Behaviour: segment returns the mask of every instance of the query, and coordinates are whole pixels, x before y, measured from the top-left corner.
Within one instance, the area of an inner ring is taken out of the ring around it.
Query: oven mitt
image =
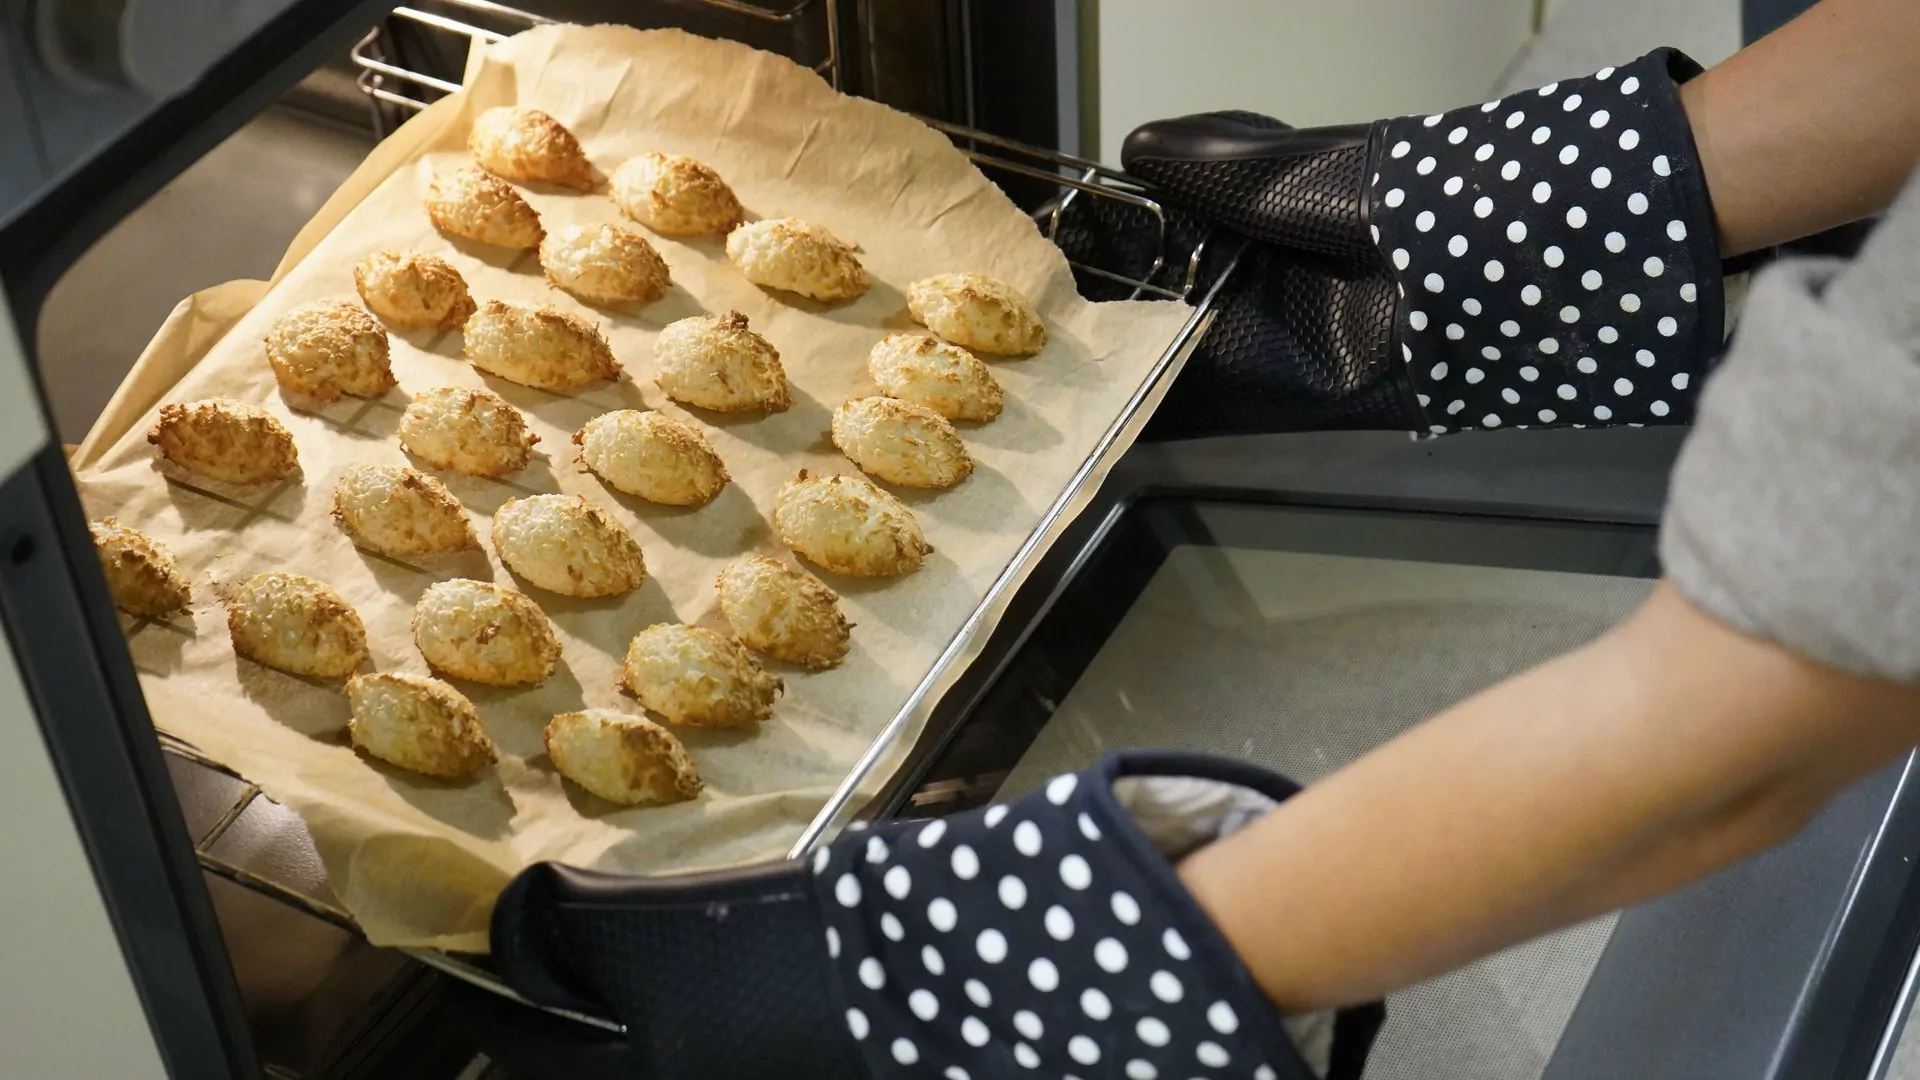
[[[618,877],[541,863],[520,874],[500,898],[492,921],[494,959],[513,988],[537,1003],[611,1015],[626,1025],[636,1075],[658,1080],[877,1078],[1127,1077],[1357,1080],[1385,1011],[1379,1004],[1285,1019],[1272,1009],[1230,947],[1173,874],[1173,860],[1259,817],[1299,789],[1278,775],[1238,762],[1193,755],[1132,750],[1010,802],[945,818],[853,828],[811,858],[728,872],[659,879]]]
[[[1702,70],[1677,50],[1659,49],[1627,65],[1444,113],[1301,131],[1247,112],[1210,113],[1150,123],[1128,135],[1122,163],[1182,208],[1263,242],[1219,301],[1220,314],[1157,415],[1160,436],[1336,428],[1397,428],[1434,434],[1479,428],[1684,423],[1693,415],[1693,386],[1723,343],[1722,273],[1713,214],[1677,86]]]

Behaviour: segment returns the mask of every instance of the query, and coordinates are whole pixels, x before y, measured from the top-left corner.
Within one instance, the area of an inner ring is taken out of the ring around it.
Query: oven
[[[35,867],[4,889],[8,1017],[25,1075],[437,1077],[538,1076],[546,1037],[619,1040],[609,1017],[524,1007],[481,957],[368,947],[332,890],[299,818],[246,779],[151,729],[59,447],[112,390],[49,330],[104,321],[67,272],[140,240],[120,230],[169,179],[234,150],[224,141],[255,116],[300,109],[281,137],[334,144],[346,159],[458,84],[468,49],[547,20],[676,25],[791,55],[838,85],[937,123],[1073,257],[1085,295],[1185,298],[1194,315],[1161,357],[1169,373],[1205,342],[1208,291],[1233,272],[1234,239],[1193,235],[1141,183],[1084,158],[1086,5],[955,0],[660,0],[645,4],[428,0],[405,6],[292,2],[168,5],[176,26],[141,5],[37,2],[7,11],[0,91],[0,273],[14,330],[0,335],[7,421],[0,425],[0,610],[7,647],[0,686],[7,821],[8,865]],[[973,807],[1127,744],[1239,755],[1310,782],[1467,694],[1594,636],[1632,609],[1659,573],[1652,542],[1679,431],[1486,432],[1437,440],[1358,432],[1139,443],[1120,456],[1055,540],[1042,548],[958,682],[921,702],[932,720],[870,802],[850,777],[800,844],[814,844],[856,815],[931,817]],[[1855,787],[1788,845],[1668,897],[1547,937],[1395,996],[1369,1078],[1878,1077],[1890,1068],[1911,999],[1920,924],[1920,797],[1911,759]],[[233,160],[271,170],[271,153]]]

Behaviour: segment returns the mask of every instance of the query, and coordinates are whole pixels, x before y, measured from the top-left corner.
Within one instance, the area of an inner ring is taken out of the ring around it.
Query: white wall
[[[1368,121],[1385,116],[1434,111],[1486,99],[1532,32],[1532,0],[1098,0],[1098,152],[1102,160],[1117,164],[1120,143],[1132,128],[1148,120],[1198,111],[1233,108],[1264,112],[1299,126]]]

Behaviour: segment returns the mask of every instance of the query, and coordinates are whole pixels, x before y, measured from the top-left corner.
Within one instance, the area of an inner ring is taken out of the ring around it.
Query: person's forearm
[[[1247,829],[1198,852],[1180,865],[1181,877],[1279,1007],[1297,1010],[1360,1002],[1549,930],[1675,887],[1789,836],[1831,795],[1914,741],[1914,693],[1823,668],[1713,623],[1664,585],[1635,617],[1594,644],[1478,695],[1311,788]]]
[[[1887,206],[1920,157],[1920,9],[1909,0],[1822,0],[1805,14],[1679,88],[1692,127],[1719,227],[1722,253],[1732,255],[1776,244],[1878,212]]]

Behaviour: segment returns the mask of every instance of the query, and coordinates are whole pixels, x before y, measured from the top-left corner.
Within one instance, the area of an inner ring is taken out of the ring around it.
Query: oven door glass
[[[1111,749],[1134,746],[1173,748],[1245,758],[1304,782],[1316,780],[1471,693],[1591,639],[1625,617],[1647,594],[1657,573],[1652,528],[1434,514],[1323,509],[1168,498],[1149,500],[1115,512],[1089,558],[1069,574],[1047,610],[965,709],[947,742],[923,764],[900,811],[910,816],[948,813],[1029,791],[1050,776],[1083,767]],[[1522,946],[1394,996],[1367,1073],[1370,1080],[1464,1075],[1490,1080],[1533,1080],[1541,1075],[1616,924],[1610,916]]]

